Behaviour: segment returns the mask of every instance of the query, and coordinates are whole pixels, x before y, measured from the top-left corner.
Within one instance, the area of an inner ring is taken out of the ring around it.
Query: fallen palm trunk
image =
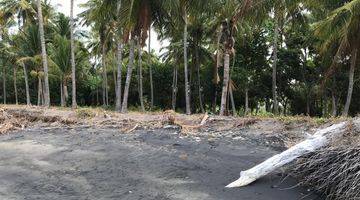
[[[306,140],[292,147],[287,150],[268,159],[262,163],[248,170],[240,172],[240,178],[226,186],[228,188],[245,186],[270,173],[278,168],[283,166],[293,161],[301,156],[314,151],[326,145],[333,139],[340,137],[344,134],[351,123],[349,122],[341,122],[343,123],[336,124],[324,129],[319,130],[312,136]]]

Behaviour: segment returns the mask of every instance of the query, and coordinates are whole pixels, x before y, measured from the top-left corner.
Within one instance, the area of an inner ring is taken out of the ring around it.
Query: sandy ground
[[[274,200],[319,199],[304,188],[298,187],[288,189],[297,183],[289,178],[283,180],[280,172],[266,177],[247,187],[234,189],[225,189],[224,186],[239,176],[239,171],[249,168],[277,152],[267,142],[255,142],[255,137],[248,137],[249,133],[254,133],[260,128],[255,125],[251,128],[242,128],[221,136],[215,136],[210,134],[194,137],[186,137],[176,128],[142,129],[126,134],[116,128],[74,125],[70,127],[50,127],[38,125],[13,132],[9,134],[0,135],[0,200],[104,200],[111,199],[134,200]]]

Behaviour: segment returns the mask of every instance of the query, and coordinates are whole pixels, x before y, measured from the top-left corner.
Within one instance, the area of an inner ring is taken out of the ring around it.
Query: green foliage
[[[106,109],[113,109],[115,102],[115,90],[117,70],[117,42],[123,42],[124,46],[122,65],[122,89],[124,85],[129,58],[128,38],[136,39],[144,48],[150,27],[157,32],[159,39],[169,41],[169,45],[163,48],[162,55],[157,55],[153,52],[143,52],[143,77],[144,101],[146,109],[150,110],[150,65],[152,69],[155,97],[153,110],[172,109],[172,99],[174,70],[177,69],[177,89],[176,110],[182,112],[185,106],[183,44],[184,23],[186,18],[188,33],[188,60],[192,107],[193,112],[200,112],[200,95],[207,112],[218,111],[222,81],[223,59],[219,60],[220,66],[216,70],[216,57],[219,47],[218,36],[221,23],[225,20],[242,15],[238,23],[234,25],[234,51],[231,55],[231,84],[237,114],[243,116],[245,112],[245,91],[248,90],[250,115],[265,117],[272,117],[272,61],[275,21],[279,26],[277,73],[277,89],[281,115],[286,121],[289,115],[303,115],[318,116],[314,123],[325,123],[324,117],[331,116],[333,108],[337,108],[338,113],[343,110],[347,94],[351,50],[360,48],[360,0],[329,1],[325,0],[315,1],[262,1],[254,0],[250,11],[242,13],[243,3],[249,1],[225,0],[174,0],[168,1],[146,0],[89,0],[82,6],[86,10],[79,15],[77,21],[88,26],[87,31],[76,32],[75,50],[77,89],[77,98],[80,106],[97,106],[102,104],[103,60],[106,64],[110,106]],[[41,51],[38,26],[34,1],[26,0],[2,0],[0,4],[0,68],[7,92],[7,102],[14,103],[14,87],[12,83],[16,74],[20,102],[25,102],[25,92],[23,66],[27,68],[31,98],[33,104],[37,101],[38,81],[43,79],[44,74],[40,55]],[[70,50],[70,22],[68,16],[58,13],[46,0],[43,4],[47,52],[49,57],[51,96],[54,104],[60,104],[60,81],[70,84],[71,79]],[[129,108],[136,111],[139,107],[138,78],[138,52],[136,52],[134,69],[129,94]],[[360,112],[360,87],[358,83],[359,67],[355,72],[355,81],[353,99],[350,108],[350,114],[355,115]],[[87,109],[80,109],[78,113],[79,117],[86,117],[92,115]],[[214,84],[218,74],[221,80],[218,84]],[[227,108],[231,110],[230,103]]]

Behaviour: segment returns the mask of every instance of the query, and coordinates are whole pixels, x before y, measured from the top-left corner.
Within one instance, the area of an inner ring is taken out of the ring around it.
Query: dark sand
[[[129,134],[121,134],[118,130],[110,129],[88,128],[34,128],[0,136],[0,200],[105,200],[110,199],[133,200],[226,200],[276,200],[317,199],[312,195],[302,198],[308,194],[304,188],[285,189],[296,185],[295,181],[288,178],[283,183],[279,184],[282,179],[279,173],[268,176],[247,187],[225,190],[224,186],[239,176],[239,171],[249,168],[277,152],[272,149],[261,146],[249,140],[235,140],[230,137],[210,139],[204,137],[196,138],[192,137],[186,138],[181,137],[174,129],[163,129],[152,131],[139,130]]]

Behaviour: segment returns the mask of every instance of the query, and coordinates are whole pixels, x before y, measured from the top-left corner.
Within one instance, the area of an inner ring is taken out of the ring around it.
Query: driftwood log
[[[335,124],[327,128],[318,130],[315,134],[311,136],[307,139],[283,152],[272,157],[250,169],[240,173],[240,178],[226,186],[229,188],[246,186],[252,183],[258,179],[289,163],[302,156],[308,153],[313,152],[318,149],[327,145],[331,141],[344,135],[352,124],[352,122],[340,122],[342,123]],[[360,120],[358,118],[357,122]]]

